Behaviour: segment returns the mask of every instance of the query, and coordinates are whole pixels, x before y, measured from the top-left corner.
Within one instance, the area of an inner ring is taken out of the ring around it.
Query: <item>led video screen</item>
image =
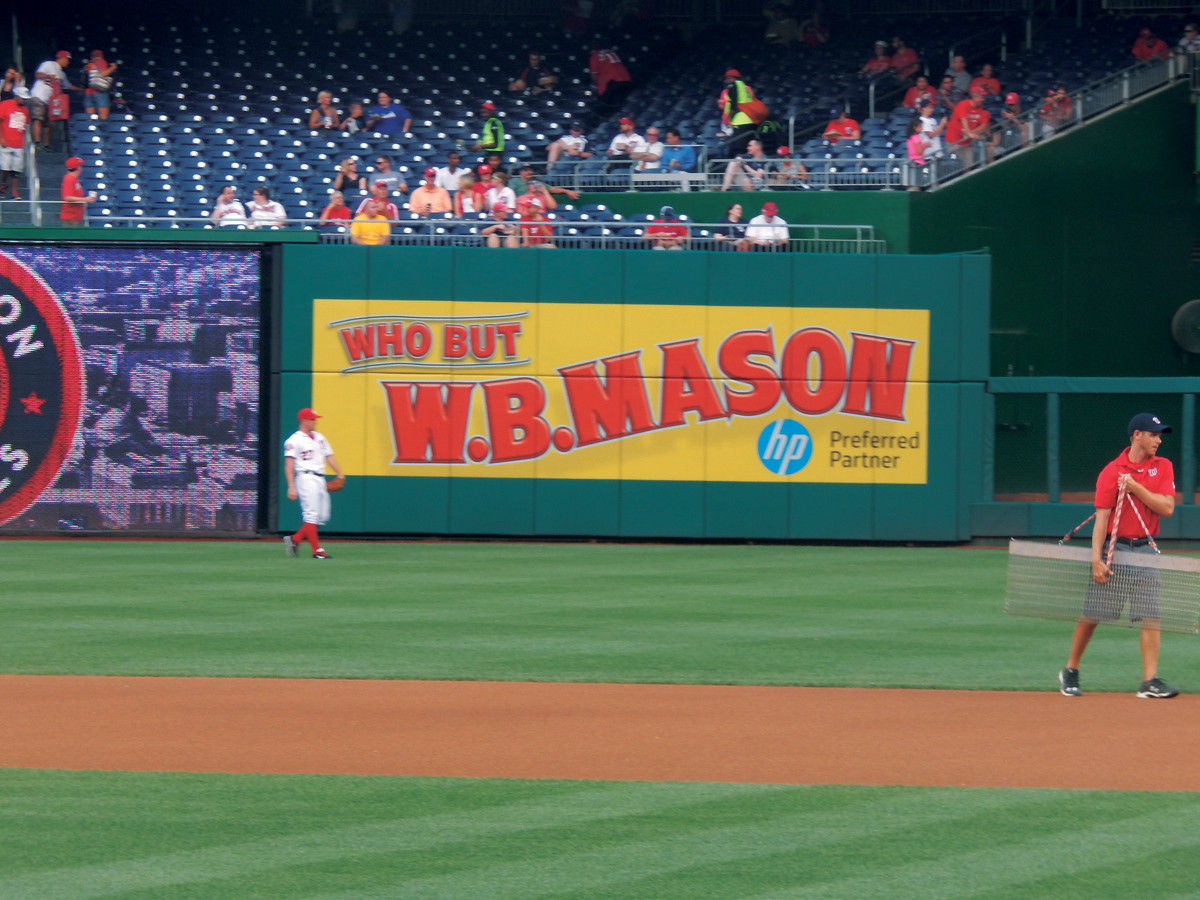
[[[260,366],[260,257],[258,251],[137,248],[72,248],[60,246],[0,247],[0,529],[27,531],[255,531],[258,522]]]

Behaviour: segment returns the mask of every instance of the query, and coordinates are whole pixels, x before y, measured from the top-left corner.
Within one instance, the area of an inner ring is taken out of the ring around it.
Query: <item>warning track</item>
[[[1189,760],[1200,743],[1200,697],[1186,696],[1170,701],[1141,701],[1128,694],[1091,694],[1074,700],[1052,693],[737,686],[283,679],[93,677],[0,675],[0,767],[247,773],[295,773],[836,784],[946,785],[1200,791],[1200,769],[1161,760]]]

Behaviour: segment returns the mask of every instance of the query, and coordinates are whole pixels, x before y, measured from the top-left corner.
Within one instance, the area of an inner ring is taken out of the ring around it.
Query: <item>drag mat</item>
[[[1069,699],[1054,693],[736,686],[284,679],[104,677],[0,675],[0,767],[194,772],[347,774],[872,785],[1027,787],[1200,791],[1200,768],[1192,764],[1200,747],[1200,696],[1186,696],[1168,701],[1138,700],[1131,694],[1094,694]]]

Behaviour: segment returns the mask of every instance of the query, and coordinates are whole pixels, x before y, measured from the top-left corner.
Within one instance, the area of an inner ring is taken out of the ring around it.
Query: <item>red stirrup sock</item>
[[[306,539],[309,541],[311,549],[315,552],[318,548],[319,542],[316,525],[311,523],[304,523],[299,531],[292,537],[297,546],[303,543]]]

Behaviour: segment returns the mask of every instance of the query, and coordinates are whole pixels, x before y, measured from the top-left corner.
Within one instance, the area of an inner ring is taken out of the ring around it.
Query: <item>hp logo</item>
[[[812,452],[812,439],[806,428],[799,422],[788,419],[781,419],[765,427],[759,437],[757,447],[758,454],[763,465],[771,472],[783,476],[792,475],[804,468],[811,458]]]

